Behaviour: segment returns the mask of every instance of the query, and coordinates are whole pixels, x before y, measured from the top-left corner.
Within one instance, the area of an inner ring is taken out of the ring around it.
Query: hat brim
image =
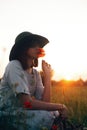
[[[32,40],[32,44],[35,40],[39,46],[39,47],[43,48],[45,45],[49,43],[49,40],[46,38],[42,36],[36,34],[32,34],[31,36],[30,34],[30,40]]]
[[[23,50],[23,47],[28,46],[26,47],[31,47],[35,45],[35,44],[39,45],[40,48],[43,48],[48,42],[49,44],[49,40],[46,38],[40,35],[34,34],[28,32],[24,32],[20,34],[19,34],[16,39],[15,42],[15,43],[12,48],[10,52],[9,58],[10,62],[11,60],[15,60],[16,59],[19,52],[22,47]]]

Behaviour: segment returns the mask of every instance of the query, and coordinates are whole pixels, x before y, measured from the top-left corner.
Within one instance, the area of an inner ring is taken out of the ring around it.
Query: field
[[[51,101],[57,103],[61,103],[65,104],[68,108],[68,112],[70,113],[68,113],[70,121],[76,124],[77,123],[82,123],[86,128],[87,126],[87,87],[85,86],[78,86],[62,85],[52,84],[51,91],[51,95],[52,93],[51,98],[52,96]]]

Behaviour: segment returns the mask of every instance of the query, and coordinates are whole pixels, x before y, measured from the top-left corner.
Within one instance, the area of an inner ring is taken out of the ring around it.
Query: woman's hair
[[[25,70],[29,68],[28,63],[29,56],[28,56],[27,52],[29,48],[24,49],[26,50],[20,51],[20,52],[18,56],[17,55],[16,60],[19,60],[22,65],[23,69]],[[33,60],[33,65],[30,67],[37,67],[38,65],[38,59],[36,58],[34,59]]]

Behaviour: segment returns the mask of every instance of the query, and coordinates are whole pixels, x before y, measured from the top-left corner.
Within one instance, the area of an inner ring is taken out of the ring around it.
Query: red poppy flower
[[[32,108],[31,102],[26,101],[25,103],[24,101],[24,108]]]
[[[43,57],[45,56],[45,52],[43,48],[39,48],[38,57],[38,58]]]
[[[58,126],[57,125],[53,125],[52,128],[52,130],[57,130],[58,128]]]

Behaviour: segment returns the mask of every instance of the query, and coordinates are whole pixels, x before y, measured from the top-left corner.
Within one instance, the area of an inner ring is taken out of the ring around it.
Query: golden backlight
[[[52,67],[55,72],[53,79],[57,80],[64,79],[69,79],[67,80],[73,79],[77,80],[79,78],[87,79],[87,4],[86,0],[42,0],[44,1],[39,0],[35,1],[35,0],[30,1],[28,0],[9,0],[9,2],[5,0],[1,0],[0,3],[0,55],[0,78],[3,74],[6,66],[8,62],[10,50],[14,43],[15,37],[20,33],[24,31],[28,31],[37,34],[39,34],[48,38],[50,42],[49,43],[45,48],[46,52],[46,56],[43,59],[50,63]],[[6,48],[6,50],[1,48]],[[40,70],[41,66],[39,66]]]

